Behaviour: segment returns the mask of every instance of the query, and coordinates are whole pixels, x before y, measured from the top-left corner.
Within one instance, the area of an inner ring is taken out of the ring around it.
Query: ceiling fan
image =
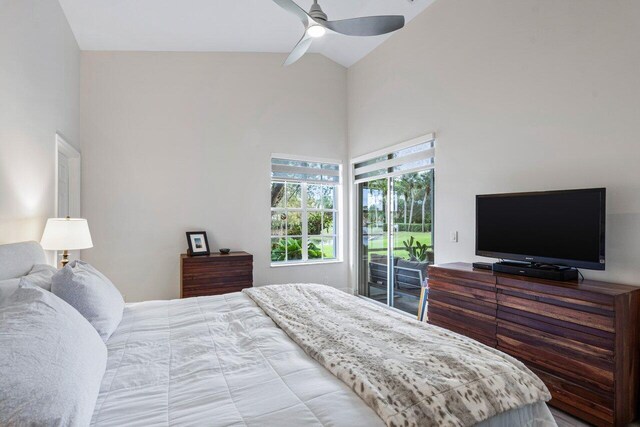
[[[272,0],[277,4],[287,11],[297,16],[302,22],[305,28],[305,32],[284,63],[285,66],[291,65],[302,57],[310,47],[314,38],[318,38],[323,36],[328,32],[332,32],[350,36],[374,36],[389,33],[397,30],[403,27],[405,22],[404,16],[398,15],[374,16],[363,17],[333,21],[328,21],[327,16],[322,10],[317,0],[315,0],[308,13],[306,12],[292,0]]]

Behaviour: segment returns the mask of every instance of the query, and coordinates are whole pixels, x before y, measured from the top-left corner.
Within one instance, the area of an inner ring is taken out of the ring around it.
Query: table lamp
[[[86,219],[65,217],[67,218],[48,218],[41,241],[41,246],[46,250],[64,250],[61,262],[63,268],[69,262],[68,257],[68,251],[85,249],[93,247],[93,245],[87,221]]]

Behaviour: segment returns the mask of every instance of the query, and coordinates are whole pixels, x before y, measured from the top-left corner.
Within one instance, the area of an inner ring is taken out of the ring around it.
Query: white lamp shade
[[[89,229],[87,220],[78,218],[50,218],[47,221],[41,241],[41,246],[46,250],[77,250],[91,248],[93,245]]]

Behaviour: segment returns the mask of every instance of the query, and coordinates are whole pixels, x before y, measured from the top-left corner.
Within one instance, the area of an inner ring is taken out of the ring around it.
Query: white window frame
[[[281,211],[301,213],[302,245],[302,259],[298,260],[270,261],[270,267],[278,267],[325,264],[338,263],[343,262],[343,230],[342,203],[343,166],[342,161],[334,159],[307,157],[285,154],[273,153],[270,159],[270,163],[274,158],[315,163],[329,163],[338,165],[340,181],[336,184],[320,183],[309,183],[302,180],[285,180],[277,178],[270,178],[270,187],[275,182],[286,182],[300,184],[302,189],[301,194],[301,208],[275,207],[270,207],[270,213]],[[321,235],[320,238],[333,238],[334,242],[334,258],[324,259],[308,259],[308,244],[310,237],[308,233],[308,212],[330,212],[334,213],[334,234],[330,235]],[[317,208],[311,208],[307,207],[307,191],[308,185],[318,185],[335,187],[333,209]],[[273,236],[270,230],[269,235],[269,254],[271,254],[271,239],[284,237],[282,236]],[[286,234],[284,238],[290,238]],[[269,225],[271,231],[271,222]]]

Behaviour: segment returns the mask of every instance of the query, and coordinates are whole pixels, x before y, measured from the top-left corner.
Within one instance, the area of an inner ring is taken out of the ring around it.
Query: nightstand
[[[212,295],[217,295],[240,291],[253,286],[253,256],[245,252],[232,252],[226,255],[218,254],[212,254],[205,256],[190,256],[181,253],[181,298]]]

